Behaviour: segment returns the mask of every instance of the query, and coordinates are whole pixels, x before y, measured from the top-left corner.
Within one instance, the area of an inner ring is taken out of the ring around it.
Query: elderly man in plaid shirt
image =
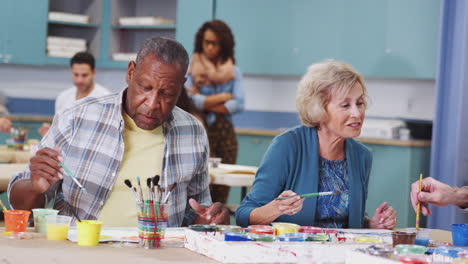
[[[131,180],[135,186],[137,175],[146,183],[146,179],[155,175],[161,175],[160,185],[167,189],[172,183],[177,183],[168,201],[169,226],[184,226],[192,224],[229,224],[229,212],[219,203],[212,204],[209,191],[209,180],[207,167],[208,151],[208,143],[206,133],[201,123],[191,115],[175,106],[184,84],[188,63],[188,56],[183,46],[174,40],[156,37],[145,41],[138,53],[136,62],[129,62],[126,77],[128,87],[119,93],[97,98],[86,98],[77,102],[70,108],[56,115],[49,131],[40,143],[40,149],[30,161],[29,167],[25,171],[13,176],[8,189],[10,202],[13,208],[29,210],[51,204],[63,214],[73,216],[73,211],[82,219],[97,219],[103,221],[105,226],[136,226],[135,200],[124,183],[125,179]],[[59,165],[59,161],[63,162],[87,191],[83,191],[63,170]]]

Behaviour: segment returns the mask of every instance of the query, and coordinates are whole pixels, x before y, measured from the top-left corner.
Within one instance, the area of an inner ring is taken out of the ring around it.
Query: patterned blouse
[[[319,192],[336,191],[341,191],[341,193],[337,195],[319,196],[316,212],[315,226],[330,228],[346,228],[348,225],[349,187],[348,178],[347,161],[345,157],[343,160],[328,160],[320,157],[319,162],[320,166],[319,173]]]

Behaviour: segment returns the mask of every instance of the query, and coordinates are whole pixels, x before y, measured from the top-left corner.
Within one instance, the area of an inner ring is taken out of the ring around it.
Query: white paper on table
[[[138,243],[138,229],[135,227],[126,228],[124,227],[105,227],[101,229],[100,239],[99,242],[133,242]],[[77,231],[76,227],[70,227],[68,234],[68,240],[73,242],[77,242]]]

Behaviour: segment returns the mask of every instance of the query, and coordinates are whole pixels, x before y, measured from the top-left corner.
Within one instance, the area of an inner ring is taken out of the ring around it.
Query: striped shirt
[[[59,147],[65,164],[87,191],[83,192],[68,176],[64,175],[63,184],[51,187],[46,193],[46,203],[55,197],[54,208],[60,210],[60,214],[72,216],[71,209],[75,210],[81,219],[97,219],[115,183],[124,153],[123,131],[124,127],[122,100],[126,94],[125,90],[120,93],[105,96],[98,98],[87,98],[79,102],[72,107],[56,115],[49,131],[40,143],[40,149],[47,147],[52,148]],[[162,126],[165,139],[164,153],[160,186],[166,188],[173,183],[177,182],[177,186],[173,191],[168,202],[168,226],[185,226],[191,224],[197,216],[188,203],[189,198],[193,198],[202,204],[206,206],[211,204],[207,163],[209,152],[208,142],[205,130],[199,121],[191,115],[175,106],[168,119]],[[9,184],[8,193],[17,181],[30,178],[30,172],[28,167],[25,171],[13,176]]]

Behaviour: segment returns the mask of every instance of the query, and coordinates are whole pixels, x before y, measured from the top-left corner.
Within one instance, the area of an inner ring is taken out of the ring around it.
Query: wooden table
[[[241,200],[244,198],[247,192],[247,188],[252,186],[254,181],[256,172],[258,168],[251,166],[236,165],[228,164],[221,164],[216,168],[210,168],[209,172],[211,180],[210,183],[213,184],[225,185],[233,187],[241,187]]]
[[[147,250],[137,247],[118,247],[117,244],[104,244],[102,243],[95,247],[83,247],[69,241],[47,241],[42,234],[31,233],[35,236],[30,239],[12,239],[0,234],[0,255],[1,263],[33,263],[37,264],[60,263],[74,264],[93,263],[110,263],[114,264],[125,263],[139,263],[143,264],[150,263],[218,263],[217,261],[184,248],[175,248],[167,247],[159,249]],[[442,242],[451,242],[451,233],[443,230],[432,230],[431,239]],[[0,228],[1,234],[5,228]]]
[[[0,163],[25,163],[29,162],[31,155],[29,151],[6,149],[2,146],[0,149]]]
[[[31,239],[10,239],[0,234],[0,255],[1,263],[33,263],[38,264],[61,263],[74,264],[97,263],[109,263],[114,264],[125,263],[154,264],[169,263],[174,264],[181,263],[219,263],[214,260],[184,248],[164,248],[151,250],[147,250],[140,248],[117,247],[109,244],[100,244],[95,247],[87,247],[79,246],[75,243],[68,241],[48,241],[42,237],[38,237]],[[1,232],[4,232],[2,227]]]
[[[0,192],[4,192],[7,191],[9,181],[13,175],[24,170],[28,165],[28,163],[15,163],[11,164],[0,164]]]

